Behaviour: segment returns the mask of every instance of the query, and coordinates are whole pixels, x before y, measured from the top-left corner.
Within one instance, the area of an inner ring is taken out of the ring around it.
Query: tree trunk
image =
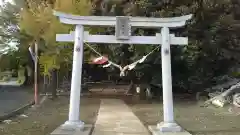
[[[132,95],[136,93],[136,87],[132,80],[131,80],[130,84],[128,88],[128,89],[125,94],[128,95]]]
[[[25,82],[23,84],[23,86],[29,85],[28,84],[30,77],[29,79],[28,72],[26,66],[24,66],[24,70]]]
[[[57,97],[57,70],[55,69],[53,69],[51,75],[51,85],[52,99],[58,98]]]
[[[237,91],[238,89],[239,91],[240,86],[240,82],[236,84],[231,87],[227,90],[222,93],[221,96],[225,97],[231,95],[232,93]]]
[[[228,89],[219,95],[215,96],[210,99],[206,101],[205,102],[203,106],[207,106],[212,103],[212,102],[217,100],[223,103],[220,104],[222,107],[227,101],[228,103],[227,98],[227,97],[231,95],[235,92],[240,90],[240,82],[232,86]],[[218,104],[217,106],[219,106]]]
[[[44,75],[43,78],[44,79],[43,82],[43,86],[42,93],[43,93],[47,94],[48,82],[48,76]]]

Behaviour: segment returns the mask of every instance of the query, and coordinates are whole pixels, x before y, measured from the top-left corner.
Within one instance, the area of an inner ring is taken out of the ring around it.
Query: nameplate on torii
[[[91,35],[87,30],[86,32],[85,30],[83,38],[84,36],[83,42],[88,43],[97,43],[102,44],[107,43],[118,44],[116,43],[125,44],[149,44],[158,45],[162,44],[162,37],[161,33],[156,33],[156,35],[154,36],[130,36],[128,40],[121,40],[117,39],[115,35]],[[171,45],[187,45],[188,43],[188,38],[186,37],[175,37],[174,33],[169,35],[169,40]],[[74,42],[74,31],[73,31],[69,33],[71,34],[56,34],[56,41],[63,42]]]

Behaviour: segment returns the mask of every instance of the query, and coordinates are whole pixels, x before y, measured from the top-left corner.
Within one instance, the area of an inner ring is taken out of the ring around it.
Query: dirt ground
[[[182,102],[178,101],[176,102],[175,103],[175,116],[176,120],[181,126],[194,135],[240,135],[240,114],[238,117],[237,113],[229,113],[229,107],[223,108],[218,108],[210,107],[206,108],[200,107],[200,103],[198,102],[191,101],[186,102],[188,101]],[[146,126],[151,125],[156,125],[157,123],[162,121],[162,113],[163,115],[162,103],[156,102],[154,103],[129,104],[133,111],[137,116]]]
[[[206,108],[200,107],[200,103],[195,102],[192,100],[183,100],[188,98],[180,99],[175,101],[175,113],[176,121],[184,128],[189,131],[194,135],[240,135],[240,116],[235,113],[229,113],[229,107],[223,108],[218,108],[210,107]],[[29,117],[23,118],[19,117],[14,119],[10,124],[0,124],[0,135],[46,135],[53,131],[55,128],[64,123],[67,118],[68,112],[69,97],[61,97],[54,101],[48,100],[37,110],[30,109],[24,113]],[[86,123],[95,123],[97,115],[98,110],[100,105],[100,98],[121,98],[126,102],[136,115],[146,126],[151,125],[155,125],[162,120],[162,103],[158,101],[152,102],[140,102],[136,99],[132,97],[128,96],[117,95],[110,95],[107,91],[107,93],[100,96],[97,93],[87,97],[81,98],[81,112],[80,116],[82,120]]]
[[[198,102],[194,101],[196,96],[186,95],[175,95],[175,102],[174,100],[175,110],[174,108],[176,121],[185,129],[194,135],[240,135],[240,109],[236,109],[230,110],[231,106],[227,106],[223,108],[216,108],[212,106],[205,108],[199,106],[203,105],[203,102]],[[156,125],[157,123],[162,121],[163,115],[162,101],[138,101],[138,97],[131,97],[116,95],[116,97],[102,94],[102,98],[120,98],[124,100],[129,106],[138,118],[143,122],[146,127],[149,125]]]
[[[60,97],[60,98],[54,101],[49,100],[45,101],[43,105],[39,108],[34,110],[34,109],[27,110],[24,114],[28,116],[27,118],[18,117],[14,119],[13,120],[10,124],[1,123],[0,126],[0,135],[46,135],[50,133],[56,128],[67,120],[69,103],[69,98],[67,97]],[[95,123],[98,110],[100,105],[100,100],[98,99],[86,98],[81,98],[81,106],[80,117],[84,122],[89,124],[94,123]]]

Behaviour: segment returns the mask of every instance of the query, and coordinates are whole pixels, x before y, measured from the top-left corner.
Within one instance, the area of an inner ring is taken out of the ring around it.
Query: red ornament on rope
[[[98,57],[94,59],[93,59],[92,63],[95,64],[103,64],[107,62],[108,62],[108,58],[103,56],[99,56],[101,57]]]

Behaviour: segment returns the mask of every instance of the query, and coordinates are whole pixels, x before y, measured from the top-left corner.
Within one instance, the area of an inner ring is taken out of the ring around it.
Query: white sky
[[[0,0],[0,5],[4,4],[3,3],[3,0]]]
[[[0,6],[4,4],[3,3],[4,0],[0,0]],[[1,56],[1,51],[5,50],[6,49],[8,48],[1,49],[3,48],[0,48],[0,54]],[[12,2],[12,0],[5,0],[7,2]],[[17,45],[14,44],[13,46],[15,47]],[[12,46],[12,44],[10,42],[11,45],[9,46]]]
[[[4,0],[0,0],[0,5],[2,5]],[[6,0],[4,1],[12,2],[12,0]]]

